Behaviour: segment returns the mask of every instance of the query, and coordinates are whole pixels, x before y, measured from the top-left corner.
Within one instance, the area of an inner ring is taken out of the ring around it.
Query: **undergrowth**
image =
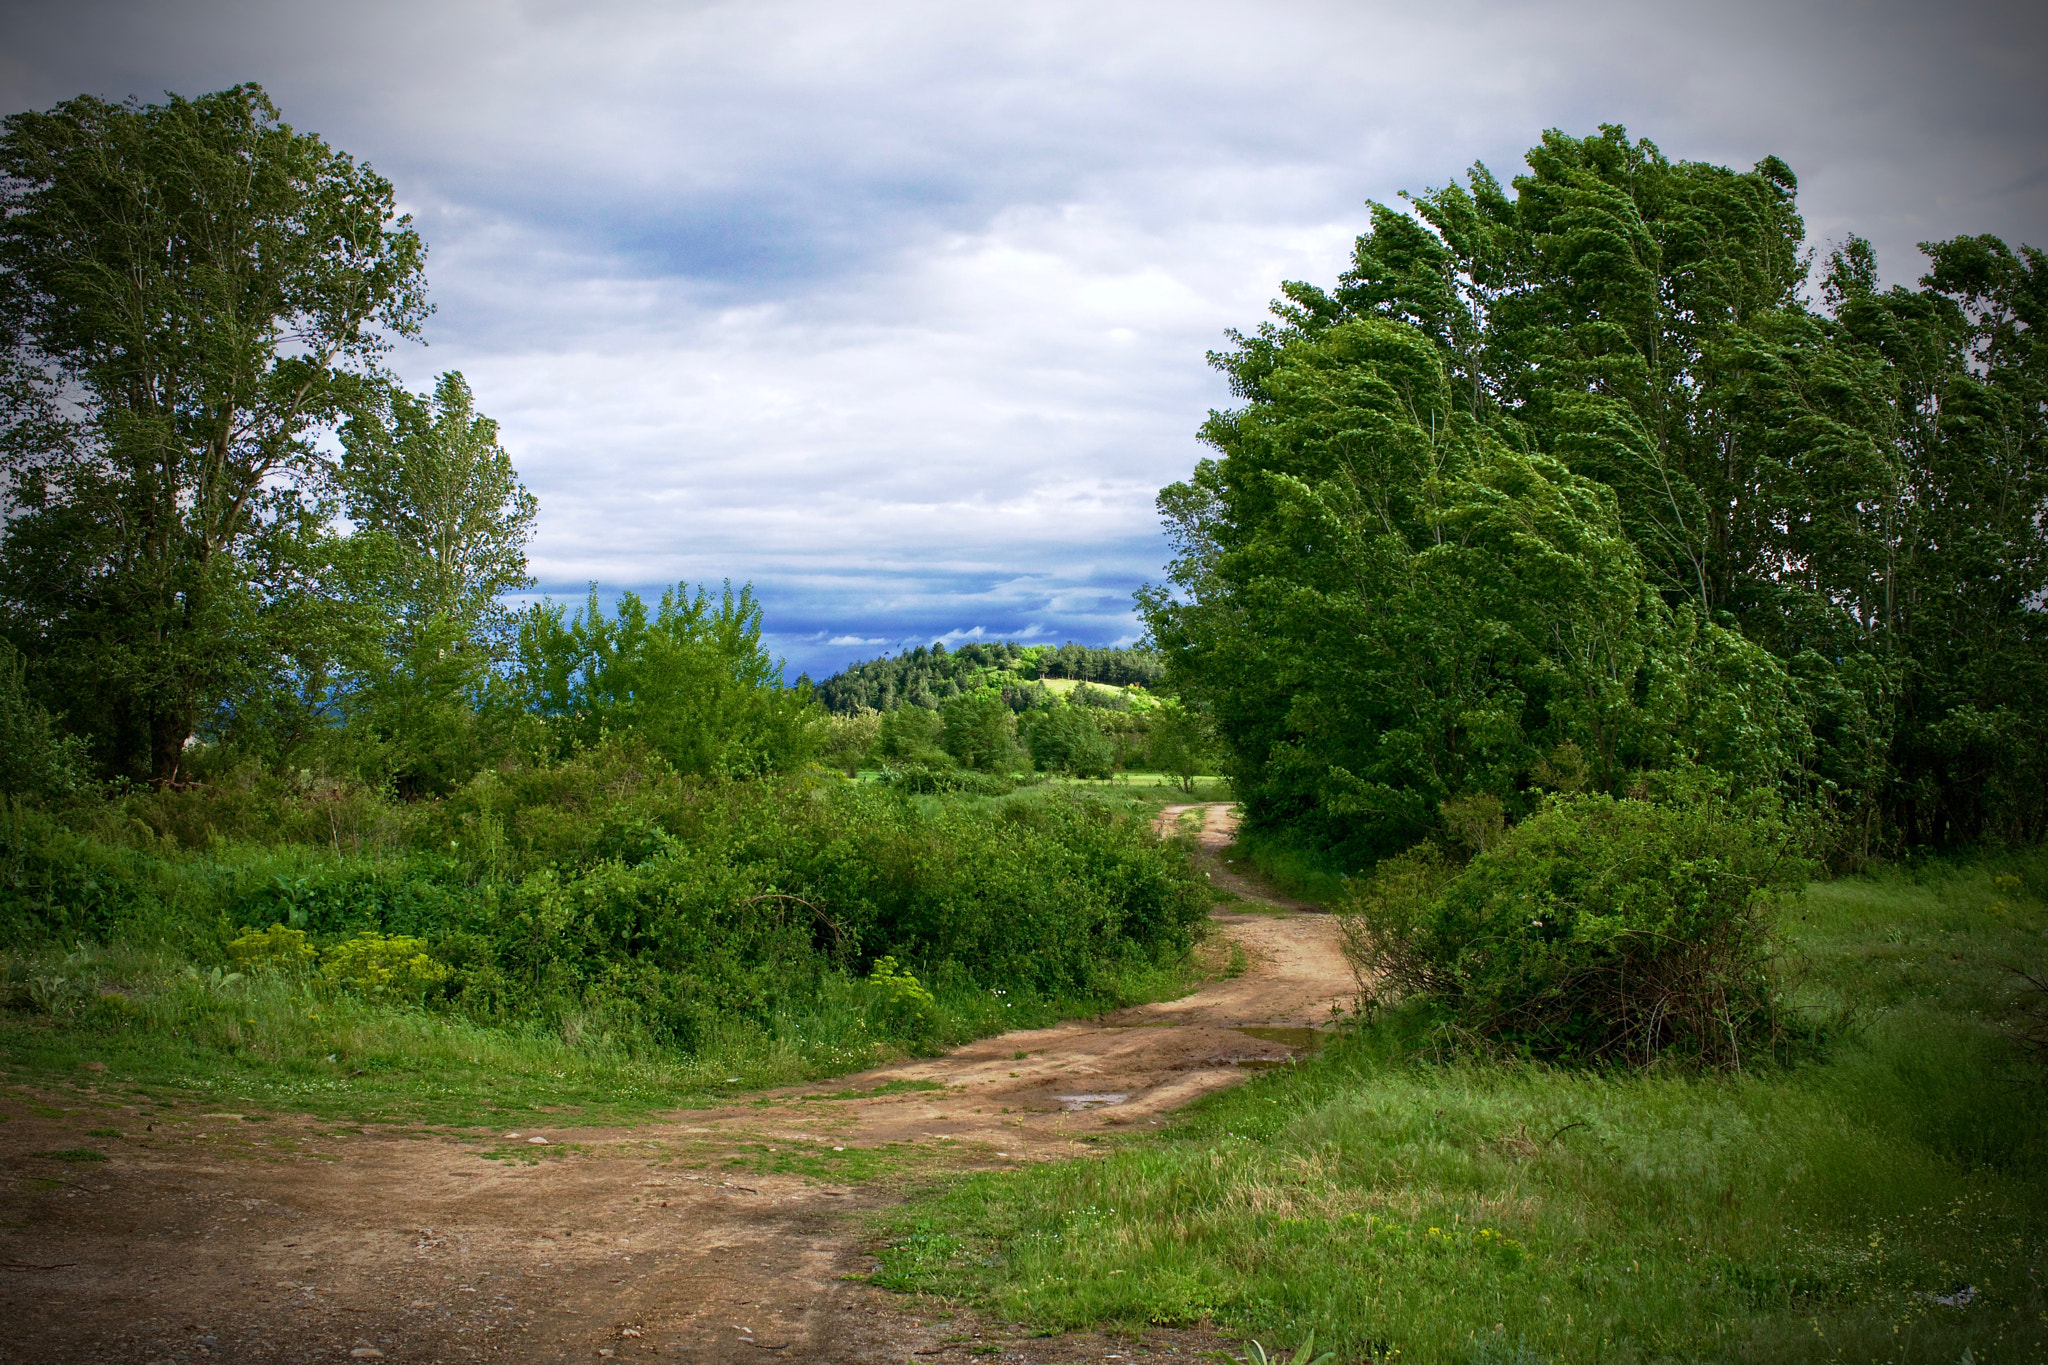
[[[50,1076],[95,1063],[134,1080],[230,1092],[247,1102],[327,1113],[490,1114],[523,1106],[577,1106],[612,1118],[743,1089],[833,1075],[1001,1031],[1182,993],[1201,975],[1191,952],[1208,900],[1179,849],[1155,841],[1139,814],[1070,793],[1036,793],[1011,803],[902,795],[833,778],[722,784],[678,778],[648,754],[609,745],[565,763],[485,774],[445,801],[399,805],[347,790],[258,778],[48,812],[12,805],[0,825],[0,1065],[18,1077]]]

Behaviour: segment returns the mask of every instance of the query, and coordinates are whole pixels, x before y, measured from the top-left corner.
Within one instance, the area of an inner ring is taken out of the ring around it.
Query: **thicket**
[[[1500,829],[1498,808],[1450,812],[1477,849],[1462,866],[1455,852],[1430,843],[1381,861],[1340,903],[1345,945],[1366,1003],[1387,1008],[1415,996],[1427,1001],[1460,1045],[1551,1061],[1647,1065],[1668,1057],[1713,1067],[1740,1068],[1750,1056],[1782,1056],[1793,1035],[1814,1025],[1790,1016],[1776,955],[1779,902],[1803,887],[1814,869],[1776,797],[1766,792],[1740,803],[1695,790],[1656,802],[1594,794],[1555,797],[1512,829]]]
[[[1166,582],[1139,595],[1170,689],[1215,722],[1253,842],[1294,843],[1347,872],[1443,833],[1445,805],[1485,795],[1513,821],[1535,811],[1560,765],[1586,790],[1623,795],[1647,774],[1699,766],[1831,816],[1842,862],[1919,849],[2032,842],[2048,830],[2048,615],[2048,357],[2033,337],[2048,309],[2048,257],[1983,236],[1930,244],[1920,285],[1879,289],[1869,244],[1853,239],[1825,259],[1814,301],[1793,172],[1773,157],[1748,172],[1678,161],[1611,126],[1585,139],[1549,132],[1509,186],[1483,168],[1400,209],[1379,205],[1335,288],[1288,282],[1271,321],[1213,358],[1242,405],[1213,415],[1201,434],[1218,454],[1159,498],[1176,554]]]
[[[398,804],[358,787],[264,776],[252,768],[227,781],[79,806],[65,818],[16,802],[0,822],[0,936],[20,950],[40,944],[158,944],[206,969],[318,962],[331,978],[487,1023],[590,1027],[686,1052],[736,1025],[770,1032],[804,1016],[827,978],[869,982],[879,960],[942,991],[1005,992],[1014,1000],[1116,996],[1125,977],[1179,963],[1207,906],[1181,851],[1159,842],[1144,824],[1081,800],[1041,800],[992,812],[836,780],[726,781],[680,775],[651,747],[610,742],[561,761],[488,770],[443,800]],[[915,1047],[938,1037],[938,1020],[878,1006],[877,1036]]]

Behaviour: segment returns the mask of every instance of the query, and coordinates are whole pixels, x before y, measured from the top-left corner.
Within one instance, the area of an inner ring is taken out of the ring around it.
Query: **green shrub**
[[[430,988],[447,980],[453,969],[431,957],[423,940],[404,936],[388,936],[371,932],[329,946],[321,955],[322,973],[331,981],[370,999],[419,999]]]
[[[937,1005],[932,993],[913,975],[902,970],[893,956],[883,956],[873,963],[868,980],[879,1022],[889,1035],[917,1042],[928,1041],[937,1030]]]
[[[259,968],[288,971],[311,966],[318,956],[316,949],[307,941],[308,935],[302,930],[288,928],[281,924],[273,924],[269,929],[251,931],[236,938],[227,945],[229,956],[244,970]]]
[[[1697,799],[1675,806],[1595,795],[1553,799],[1535,815],[1497,838],[1461,870],[1429,846],[1386,861],[1353,891],[1344,906],[1347,948],[1371,998],[1381,1003],[1422,995],[1447,1012],[1453,1024],[1489,1046],[1546,1059],[1644,1064],[1669,1055],[1715,1066],[1739,1065],[1746,1052],[1780,1040],[1784,1023],[1773,958],[1773,911],[1779,895],[1804,883],[1811,869],[1794,849],[1793,832],[1774,805]]]
[[[383,831],[359,846],[344,831],[363,793],[307,782],[222,780],[220,791],[151,794],[78,810],[79,832],[32,808],[0,813],[0,925],[13,945],[153,943],[204,969],[291,960],[287,945],[324,949],[325,976],[357,994],[384,995],[496,1024],[594,1030],[617,1039],[692,1052],[728,1047],[736,1037],[794,1037],[833,998],[834,1018],[861,1021],[860,1045],[926,1046],[925,1025],[907,1017],[902,1031],[872,1013],[866,965],[890,955],[937,999],[942,1039],[962,1038],[1052,1001],[1114,998],[1182,962],[1206,905],[1182,850],[1159,843],[1144,822],[1065,796],[992,805],[1010,779],[950,766],[957,797],[829,778],[726,781],[683,776],[645,743],[612,741],[560,761],[484,772],[442,801],[360,806],[362,823]]]

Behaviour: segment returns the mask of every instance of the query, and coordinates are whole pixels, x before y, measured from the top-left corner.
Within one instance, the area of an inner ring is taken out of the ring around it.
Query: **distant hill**
[[[1041,680],[1068,679],[1118,687],[1149,687],[1159,679],[1164,665],[1157,654],[1144,650],[1090,647],[1071,642],[1058,647],[1001,642],[969,644],[949,652],[942,643],[916,648],[891,657],[858,662],[816,684],[818,700],[836,714],[852,714],[864,708],[887,712],[905,704],[934,707],[946,698],[976,688],[994,686],[1010,694]]]

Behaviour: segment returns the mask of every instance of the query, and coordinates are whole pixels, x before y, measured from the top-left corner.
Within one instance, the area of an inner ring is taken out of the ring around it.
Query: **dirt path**
[[[1204,1342],[1197,1333],[1153,1332],[1131,1338],[982,1339],[965,1316],[919,1316],[898,1299],[847,1278],[867,1271],[858,1212],[890,1203],[905,1174],[1063,1158],[1265,1066],[1283,1064],[1351,993],[1332,921],[1265,897],[1217,858],[1234,828],[1226,805],[1168,807],[1163,823],[1197,811],[1208,870],[1248,908],[1215,916],[1245,969],[1183,999],[981,1041],[948,1054],[628,1129],[527,1129],[486,1140],[285,1118],[265,1121],[191,1111],[144,1120],[120,1104],[60,1110],[16,1091],[0,1101],[0,1361],[588,1360],[666,1355],[701,1361],[893,1361],[1183,1359]],[[112,1157],[102,1162],[60,1162],[30,1155],[92,1145]]]

